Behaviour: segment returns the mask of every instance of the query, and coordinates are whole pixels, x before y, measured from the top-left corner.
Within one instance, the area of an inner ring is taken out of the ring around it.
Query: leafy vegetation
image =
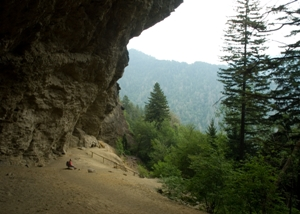
[[[156,93],[152,93],[145,109],[133,104],[126,95],[122,100],[125,109],[124,114],[134,135],[135,144],[128,149],[142,160],[144,165],[139,167],[143,175],[161,178],[163,185],[162,193],[173,199],[194,205],[210,213],[223,214],[280,214],[284,213],[293,214],[300,214],[300,115],[299,106],[300,100],[299,41],[285,46],[281,56],[273,58],[264,54],[264,37],[255,37],[262,31],[266,32],[268,26],[261,21],[264,17],[258,14],[258,2],[250,0],[238,1],[238,14],[229,21],[229,30],[225,34],[229,37],[227,51],[224,60],[228,62],[228,67],[222,69],[219,73],[220,79],[224,85],[222,105],[219,110],[224,119],[221,128],[215,127],[215,117],[211,117],[205,131],[200,131],[196,125],[191,124],[181,124],[170,105],[170,111],[166,111],[162,120],[150,120],[146,113],[163,111],[168,104],[168,95],[164,96],[164,82],[154,86]],[[282,26],[291,25],[299,26],[300,9],[292,9],[293,1],[279,7],[269,9],[269,13],[275,12],[280,15],[279,20],[283,22]],[[159,102],[163,96],[164,105],[149,105],[149,103]],[[297,28],[291,32],[290,36],[296,35],[300,32]],[[154,94],[160,94],[160,98],[155,98]]]

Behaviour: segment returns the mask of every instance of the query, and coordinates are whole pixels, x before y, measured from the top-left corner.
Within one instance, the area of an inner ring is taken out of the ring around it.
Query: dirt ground
[[[100,154],[108,153],[98,148],[84,150],[76,149],[72,149],[65,155],[50,163],[43,167],[27,166],[10,166],[0,165],[0,214],[26,214],[37,213],[54,214],[58,213],[87,214],[154,214],[205,214],[202,212],[172,201],[158,193],[157,190],[161,184],[154,179],[141,178],[129,171],[126,172],[120,169],[113,168],[113,165],[102,163],[103,159],[94,155],[91,158],[91,151]],[[65,162],[72,157],[73,163],[77,168],[76,170],[70,170],[66,169]],[[88,169],[95,171],[90,173]]]

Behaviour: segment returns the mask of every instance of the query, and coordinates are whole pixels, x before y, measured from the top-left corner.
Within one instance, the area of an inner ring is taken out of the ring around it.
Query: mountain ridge
[[[130,101],[140,106],[144,107],[144,103],[147,102],[150,93],[153,89],[153,85],[158,82],[166,96],[169,104],[170,110],[178,116],[183,124],[193,124],[198,128],[202,130],[206,128],[212,118],[214,118],[215,111],[218,107],[215,104],[221,97],[222,84],[217,81],[217,71],[225,65],[215,65],[204,62],[197,62],[190,64],[183,62],[164,60],[159,60],[152,56],[147,55],[139,51],[130,48],[129,53],[129,65],[125,69],[123,76],[118,82],[121,88],[120,93],[121,98],[125,95],[129,96]]]

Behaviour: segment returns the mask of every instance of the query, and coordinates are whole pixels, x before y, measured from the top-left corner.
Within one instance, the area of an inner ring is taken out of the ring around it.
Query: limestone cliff
[[[65,0],[61,1],[51,0],[24,0],[20,1],[2,0],[0,6],[0,98],[1,102],[0,111],[0,151],[1,159],[32,160],[39,162],[52,157],[57,153],[62,153],[71,143],[76,145],[79,140],[73,132],[79,130],[111,143],[116,137],[115,131],[120,135],[124,134],[122,128],[114,128],[115,124],[124,124],[117,122],[114,115],[119,115],[118,121],[123,120],[118,101],[118,87],[116,81],[121,77],[129,59],[126,46],[131,38],[140,34],[143,30],[152,26],[166,17],[178,6],[182,3],[182,0]]]

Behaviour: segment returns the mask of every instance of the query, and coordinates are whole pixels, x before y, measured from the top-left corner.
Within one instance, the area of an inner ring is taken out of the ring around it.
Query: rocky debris
[[[96,171],[94,169],[90,168],[88,169],[88,173],[94,173]]]
[[[15,175],[11,172],[10,172],[5,175],[11,177]]]
[[[104,142],[102,141],[98,141],[99,148],[105,148],[106,146]]]
[[[43,163],[38,163],[37,166],[40,167],[44,167],[46,165]]]
[[[73,133],[76,134],[78,136],[79,140],[79,145],[83,146],[80,148],[84,148],[99,147],[99,143],[95,136],[89,135],[87,134],[82,130],[78,128],[77,127],[76,132]]]
[[[0,156],[12,158],[14,163],[23,164],[21,158],[38,163],[43,159],[47,160],[67,153],[69,147],[84,146],[79,143],[88,144],[96,139],[104,141],[112,145],[117,138],[126,134],[131,138],[125,122],[118,96],[119,87],[116,81],[123,76],[124,68],[128,65],[129,58],[126,46],[131,38],[139,35],[144,30],[167,17],[184,0],[105,0],[101,1],[77,0],[66,0],[62,1],[50,0],[44,1],[28,0],[20,1],[2,0],[0,6],[0,88]],[[73,132],[79,129],[94,138],[82,142]]]

